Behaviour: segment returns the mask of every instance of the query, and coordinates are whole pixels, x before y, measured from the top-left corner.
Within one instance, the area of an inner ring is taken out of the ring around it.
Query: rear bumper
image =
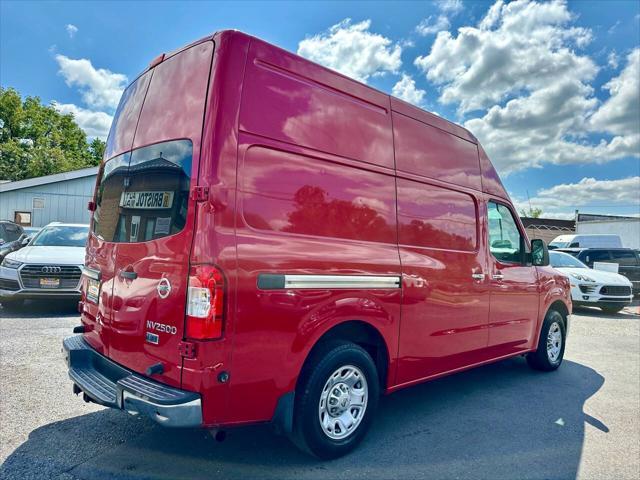
[[[177,389],[149,379],[123,367],[95,351],[80,334],[64,339],[63,344],[69,375],[75,386],[74,390],[77,394],[81,391],[96,403],[118,409],[124,410],[133,415],[144,415],[166,427],[202,427],[202,413],[201,396],[196,393]]]

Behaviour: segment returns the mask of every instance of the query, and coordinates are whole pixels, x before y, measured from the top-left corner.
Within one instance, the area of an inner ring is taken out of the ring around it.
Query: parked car
[[[13,222],[7,221],[0,221],[0,261],[8,254],[22,247],[22,242],[26,237],[23,227]]]
[[[621,248],[623,245],[619,235],[609,234],[565,234],[555,237],[549,244],[549,249],[551,250],[559,248]]]
[[[82,284],[81,323],[63,344],[75,392],[99,404],[150,417],[164,426],[195,426],[216,429],[270,420],[305,450],[325,459],[343,455],[360,443],[373,419],[380,394],[515,355],[525,355],[533,369],[555,370],[562,362],[571,305],[569,280],[548,265],[548,251],[541,239],[529,242],[516,211],[483,149],[466,129],[241,32],[223,31],[156,60],[125,91],[114,118],[98,177]]]
[[[557,251],[568,253],[572,255],[584,263],[590,268],[594,268],[594,262],[612,263],[618,265],[618,273],[626,277],[633,285],[633,290],[634,294],[640,293],[640,256],[637,250],[626,248],[600,248],[596,249],[591,248],[587,249],[558,249]]]
[[[549,253],[551,266],[566,274],[570,278],[572,302],[574,306],[591,306],[598,307],[607,313],[617,313],[632,302],[633,298],[631,282],[624,276],[613,272],[598,270],[593,270],[576,258],[569,254],[555,250]]]
[[[27,299],[60,298],[80,298],[79,286],[89,225],[57,223],[46,225],[30,242],[28,246],[7,255],[0,265],[0,303],[6,305],[19,306]]]

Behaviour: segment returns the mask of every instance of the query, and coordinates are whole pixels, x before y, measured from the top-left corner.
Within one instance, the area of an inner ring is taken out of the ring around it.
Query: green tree
[[[536,218],[540,218],[543,212],[542,209],[538,208],[530,208],[529,210],[521,209],[520,213],[522,217]]]
[[[16,89],[0,87],[0,180],[18,180],[68,171],[91,166],[98,165],[104,152],[105,144],[102,140],[96,138],[89,144],[85,133],[76,123],[72,114],[62,114],[50,105],[43,105],[38,97],[26,97],[23,101]]]

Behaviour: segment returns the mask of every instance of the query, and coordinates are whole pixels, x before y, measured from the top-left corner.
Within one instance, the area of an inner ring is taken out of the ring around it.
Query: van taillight
[[[224,297],[224,277],[218,269],[210,265],[197,265],[191,267],[189,276],[186,313],[186,338],[199,340],[220,338],[222,334]]]

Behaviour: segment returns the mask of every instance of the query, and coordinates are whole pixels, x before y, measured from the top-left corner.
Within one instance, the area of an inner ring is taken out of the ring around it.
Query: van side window
[[[521,263],[522,259],[522,250],[524,242],[511,211],[505,206],[495,202],[489,201],[488,206],[489,246],[491,252],[496,259],[506,262]]]

